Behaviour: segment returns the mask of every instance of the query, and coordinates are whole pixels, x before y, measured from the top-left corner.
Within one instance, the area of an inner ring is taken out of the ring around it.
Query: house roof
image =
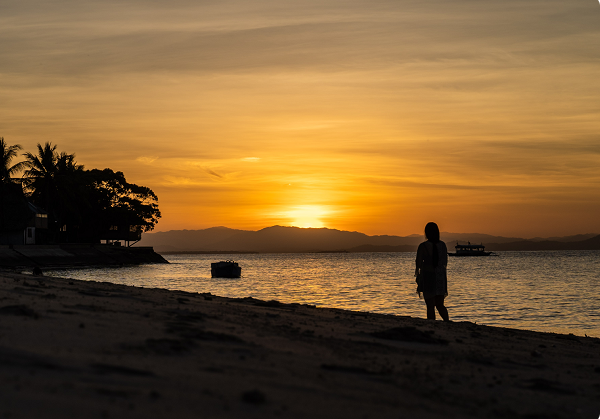
[[[34,205],[28,202],[24,195],[20,185],[16,184],[5,184],[0,186],[0,232],[6,232],[23,230],[31,219],[36,213],[46,213]],[[39,210],[44,212],[35,212]]]

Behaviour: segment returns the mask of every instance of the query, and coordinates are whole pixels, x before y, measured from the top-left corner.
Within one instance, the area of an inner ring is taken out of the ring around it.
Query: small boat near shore
[[[489,256],[493,253],[485,250],[485,246],[482,244],[477,245],[473,245],[469,242],[465,245],[461,245],[457,243],[455,247],[455,253],[448,253],[448,256]]]
[[[211,263],[211,278],[241,278],[241,267],[236,262],[229,260]]]

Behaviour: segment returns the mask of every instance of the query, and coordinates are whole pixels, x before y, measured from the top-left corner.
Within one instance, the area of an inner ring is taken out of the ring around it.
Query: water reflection
[[[229,297],[253,297],[261,299],[313,304],[319,306],[421,317],[425,317],[425,304],[415,295],[414,268],[414,253],[364,253],[360,254],[264,254],[242,255],[167,255],[170,265],[148,265],[120,268],[63,270],[55,271],[53,275],[147,287],[185,290],[192,292],[206,292]],[[454,321],[472,321],[482,324],[529,329],[600,336],[600,304],[597,290],[600,277],[600,251],[562,252],[502,252],[498,257],[476,258],[452,258],[448,267],[449,283],[449,297],[445,300]],[[210,277],[210,262],[234,258],[243,268],[241,279],[214,279]]]

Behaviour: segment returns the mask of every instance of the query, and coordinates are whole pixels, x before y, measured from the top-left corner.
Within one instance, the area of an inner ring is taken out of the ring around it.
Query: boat
[[[456,252],[454,253],[448,253],[448,256],[488,256],[493,253],[485,250],[485,246],[482,244],[477,245],[473,245],[469,242],[465,245],[456,244],[455,248]]]
[[[212,278],[241,278],[241,267],[235,262],[231,260],[230,260],[211,263],[211,274]]]

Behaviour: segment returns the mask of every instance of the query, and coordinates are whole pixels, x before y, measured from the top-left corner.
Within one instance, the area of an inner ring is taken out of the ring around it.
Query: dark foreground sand
[[[111,284],[0,273],[0,418],[454,418],[598,418],[600,414],[600,339],[481,326],[471,323],[443,323],[405,317],[381,315],[246,299],[235,300],[203,294],[136,288]]]

